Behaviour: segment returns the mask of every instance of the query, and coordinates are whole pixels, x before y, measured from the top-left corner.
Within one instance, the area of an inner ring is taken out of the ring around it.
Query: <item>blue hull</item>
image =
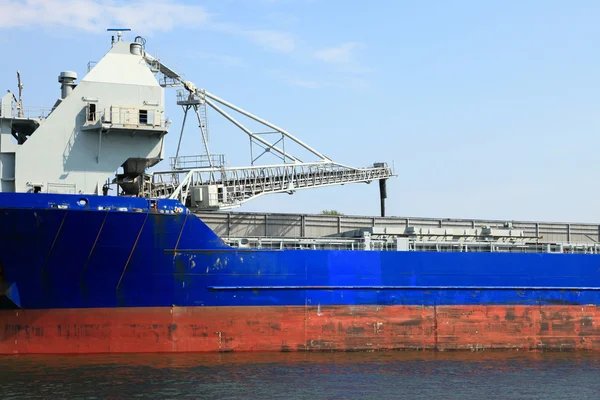
[[[113,197],[8,193],[0,193],[0,264],[3,270],[0,276],[0,308],[40,309],[59,308],[210,306],[399,305],[532,305],[537,304],[600,305],[600,256],[577,254],[467,253],[325,250],[242,250],[229,247],[197,217],[176,201]]]

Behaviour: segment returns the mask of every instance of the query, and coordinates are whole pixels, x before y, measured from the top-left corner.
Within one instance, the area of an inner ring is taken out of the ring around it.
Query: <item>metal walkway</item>
[[[370,182],[374,180],[386,179],[394,175],[391,169],[385,165],[368,168],[356,169],[333,163],[323,162],[319,163],[310,163],[232,168],[202,168],[185,171],[171,171],[154,173],[155,188],[171,187],[170,198],[180,200],[183,204],[189,198],[188,206],[193,209],[224,209],[239,206],[245,202],[264,194],[279,193],[285,192],[292,193],[297,190],[350,183]],[[186,174],[180,182],[178,178],[181,173]],[[192,188],[203,190],[202,194]],[[217,189],[212,191],[208,187]]]

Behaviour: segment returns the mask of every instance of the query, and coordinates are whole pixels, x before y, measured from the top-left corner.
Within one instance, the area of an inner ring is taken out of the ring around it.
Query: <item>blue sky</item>
[[[600,146],[600,25],[600,3],[593,1],[418,1],[248,0],[124,2],[116,1],[0,0],[0,73],[4,89],[16,90],[15,70],[20,69],[25,84],[24,103],[51,106],[59,95],[58,72],[71,69],[83,76],[88,61],[98,60],[111,46],[107,27],[124,26],[134,29],[125,39],[140,35],[147,39],[146,49],[175,66],[198,85],[286,129],[337,162],[363,167],[380,160],[393,164],[398,175],[388,183],[388,215],[451,218],[482,218],[600,222],[597,150]],[[377,183],[299,191],[293,195],[272,195],[252,201],[238,210],[253,211],[317,213],[324,209],[336,209],[345,214],[377,215],[379,211]],[[211,151],[227,154],[231,165],[247,164],[247,137],[210,113]],[[167,91],[168,115],[174,121],[167,141],[169,157],[175,152],[182,112],[175,103],[175,91]],[[183,142],[189,154],[201,151],[198,131],[190,129]]]

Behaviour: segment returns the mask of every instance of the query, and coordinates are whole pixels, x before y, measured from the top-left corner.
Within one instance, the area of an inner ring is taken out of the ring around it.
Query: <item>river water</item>
[[[436,399],[600,399],[600,354],[592,353],[455,352],[447,353],[424,352],[377,352],[373,353],[252,353],[50,356],[0,356],[0,396],[1,400],[16,399],[131,399],[141,398],[166,399]]]

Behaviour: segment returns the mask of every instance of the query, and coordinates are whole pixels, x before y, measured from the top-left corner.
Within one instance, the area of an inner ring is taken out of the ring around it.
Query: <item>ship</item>
[[[337,163],[282,128],[200,87],[147,51],[143,36],[127,42],[119,29],[99,62],[90,62],[81,81],[73,70],[59,72],[60,96],[49,110],[27,108],[23,103],[20,74],[17,93],[8,92],[0,99],[0,354],[283,351],[486,350],[600,350],[600,225],[589,224],[385,217],[386,182],[397,175],[384,161],[360,169]],[[260,196],[335,185],[379,182],[382,215],[369,217],[236,212],[237,207]],[[250,141],[250,166],[230,167],[223,155],[209,152],[208,112],[228,120]],[[172,90],[183,113],[183,126],[189,118],[198,126],[203,148],[200,155],[182,155],[181,128],[176,156],[168,159],[168,168],[160,169],[165,157],[165,138],[172,122],[165,115],[165,92]],[[250,129],[246,119],[267,128],[267,133]]]

